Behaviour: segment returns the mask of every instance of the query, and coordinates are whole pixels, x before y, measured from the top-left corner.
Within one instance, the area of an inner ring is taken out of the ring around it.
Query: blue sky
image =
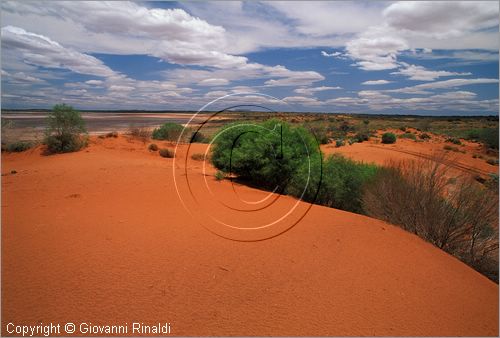
[[[366,113],[445,115],[498,115],[499,43],[499,2],[346,2],[52,2],[6,2],[1,3],[2,41],[2,108],[47,108],[62,101],[81,109],[197,110],[214,99],[235,93],[209,108],[217,109],[237,103],[270,105],[277,110]],[[278,99],[269,99],[252,93],[270,95]]]

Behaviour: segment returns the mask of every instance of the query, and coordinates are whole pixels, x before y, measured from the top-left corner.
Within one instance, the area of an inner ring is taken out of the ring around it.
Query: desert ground
[[[171,322],[172,335],[191,336],[262,335],[405,336],[498,336],[498,285],[458,260],[414,235],[387,223],[357,214],[315,205],[297,225],[281,235],[269,240],[253,242],[232,241],[213,234],[197,222],[180,202],[175,188],[172,168],[174,161],[149,151],[145,143],[122,134],[115,138],[99,138],[92,136],[88,147],[78,152],[45,156],[41,145],[21,153],[2,153],[2,329],[9,322],[32,324],[52,322],[92,323],[96,325],[110,325],[141,321],[147,324]],[[394,146],[365,142],[339,148],[322,146],[324,152],[341,152],[355,159],[382,164],[391,159],[426,156],[444,145],[438,140],[422,143],[399,140]],[[215,181],[213,168],[206,168],[200,163],[189,165],[188,171],[194,186],[206,180],[218,196],[230,199],[235,190],[246,199],[258,200],[269,193],[233,183],[228,180]],[[497,171],[499,166],[490,166],[480,159],[472,159],[470,152],[457,154],[455,170],[486,174]],[[284,196],[277,207],[285,208],[296,199]],[[195,153],[202,153],[207,147],[203,144],[192,144]],[[183,170],[183,158],[176,158],[175,166]],[[174,149],[174,144],[160,141],[158,145]],[[241,217],[241,222],[251,224],[255,218]],[[182,181],[185,171],[178,170],[176,179]],[[200,189],[200,199],[212,199]],[[273,217],[264,211],[259,218]],[[479,145],[465,144],[472,149]]]

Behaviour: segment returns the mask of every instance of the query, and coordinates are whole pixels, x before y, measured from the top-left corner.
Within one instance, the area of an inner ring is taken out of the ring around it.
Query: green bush
[[[341,147],[345,145],[345,141],[342,139],[337,139],[336,142],[336,147]]]
[[[313,135],[304,128],[299,126],[295,127],[283,121],[271,119],[259,124],[234,123],[227,126],[221,130],[214,136],[211,160],[214,166],[223,172],[235,174],[240,178],[264,188],[274,188],[278,186],[283,190],[301,163],[309,163],[309,158],[318,160],[319,156],[318,145]]]
[[[182,132],[184,128],[180,125],[175,123],[168,122],[153,130],[152,137],[153,139],[162,140],[177,141]]]
[[[412,133],[408,132],[405,133],[399,136],[400,138],[404,138],[409,139],[416,140],[416,135]]]
[[[158,147],[156,144],[153,143],[149,145],[148,148],[149,151],[158,151],[159,148]]]
[[[219,170],[215,173],[215,175],[214,176],[217,181],[220,181],[225,178],[225,173]]]
[[[387,144],[392,144],[396,142],[396,135],[392,133],[384,133],[382,136],[382,143]]]
[[[430,139],[431,137],[430,135],[426,133],[423,133],[419,135],[420,139]]]
[[[454,137],[450,137],[446,139],[446,142],[452,143],[457,145],[461,145],[462,144],[460,140],[460,139]]]
[[[190,141],[192,143],[209,143],[210,141],[211,140],[202,133],[198,131],[195,131],[192,135]]]
[[[358,132],[354,137],[355,141],[359,143],[362,143],[364,141],[368,141],[369,139],[369,135],[366,133]]]
[[[471,129],[464,132],[463,138],[467,139],[467,140],[480,142],[493,149],[498,149],[498,134],[499,132],[498,127],[493,128],[489,127],[491,128],[487,128]]]
[[[81,114],[72,107],[65,104],[58,104],[53,107],[53,111],[48,114],[48,119],[45,142],[49,153],[63,153],[77,151],[86,146],[86,138],[82,137],[82,133],[86,133],[85,124]]]
[[[175,155],[173,151],[169,149],[165,148],[163,148],[159,150],[160,157],[161,156],[165,158],[174,158]]]
[[[345,158],[338,154],[335,154],[324,160],[322,167],[318,161],[311,163],[311,173],[307,164],[303,164],[299,169],[287,188],[287,193],[300,198],[303,189],[306,185],[309,177],[310,182],[303,197],[305,201],[323,205],[357,213],[363,213],[362,202],[362,196],[364,187],[374,178],[379,168],[374,165],[361,163]],[[317,189],[321,178],[321,182],[319,192]]]
[[[8,152],[22,152],[27,150],[33,147],[33,143],[29,142],[22,141],[18,141],[13,143],[7,144],[6,149]]]

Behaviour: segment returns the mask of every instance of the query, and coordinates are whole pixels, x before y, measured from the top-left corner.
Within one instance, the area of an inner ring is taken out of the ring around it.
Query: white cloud
[[[203,86],[221,86],[226,85],[230,82],[226,79],[222,78],[207,78],[209,79],[205,79],[199,82],[198,85]]]
[[[385,84],[392,83],[392,81],[385,80],[381,79],[382,80],[369,80],[362,83],[362,85],[381,85]]]
[[[494,27],[498,25],[499,8],[498,2],[484,1],[401,1],[389,5],[384,11],[384,16],[388,24],[398,30],[405,30],[414,33],[426,34],[441,39],[452,37],[460,36],[472,31],[477,31],[486,28]]]
[[[393,69],[398,67],[397,60],[398,53],[409,48],[407,42],[396,34],[386,27],[373,27],[361,34],[355,39],[346,44],[347,55],[356,61],[356,65],[365,70],[371,71]]]
[[[343,55],[341,52],[334,52],[330,53],[330,54],[325,51],[321,51],[321,55],[327,57],[337,57]]]
[[[11,26],[6,26],[1,29],[2,43],[2,47],[7,49],[19,51],[25,62],[33,65],[54,68],[68,69],[76,73],[100,76],[110,76],[116,73],[99,60],[92,56],[88,55],[63,47],[58,43],[45,36],[25,31],[24,29]]]
[[[320,105],[323,103],[318,100],[314,98],[309,97],[297,96],[289,96],[291,97],[286,97],[282,100],[287,103],[292,104],[311,105]]]
[[[308,96],[312,95],[316,92],[326,91],[331,90],[337,90],[342,89],[341,87],[337,86],[333,87],[329,86],[319,86],[321,87],[303,88],[298,88],[294,90],[295,93],[304,95],[308,95]]]
[[[463,73],[444,71],[437,71],[429,70],[422,66],[413,65],[402,63],[404,68],[400,68],[397,72],[391,72],[391,74],[396,75],[401,75],[409,77],[409,80],[428,81],[433,81],[440,77],[457,76],[462,76],[473,75],[469,72]]]
[[[386,92],[414,93],[427,93],[426,90],[436,89],[453,88],[467,85],[480,84],[485,84],[498,83],[499,81],[498,79],[484,78],[478,78],[474,79],[453,79],[428,83],[421,84],[413,86],[396,89],[386,90]]]

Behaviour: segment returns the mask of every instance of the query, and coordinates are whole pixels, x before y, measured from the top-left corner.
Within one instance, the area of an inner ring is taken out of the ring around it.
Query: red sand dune
[[[459,261],[415,236],[389,224],[363,216],[315,205],[299,224],[280,236],[262,242],[236,242],[214,235],[198,224],[181,205],[174,186],[172,171],[173,161],[148,152],[141,142],[130,142],[121,136],[117,139],[95,139],[87,149],[77,153],[42,156],[39,148],[23,153],[2,155],[2,318],[2,333],[6,336],[5,325],[10,322],[21,324],[64,322],[116,325],[136,321],[146,323],[171,322],[172,335],[440,335],[498,336],[498,286]],[[216,182],[211,174],[206,179],[218,197],[230,199],[233,193],[230,181]],[[237,192],[246,199],[259,199],[267,193],[238,185]],[[194,182],[202,182],[202,162],[189,168]],[[251,217],[241,217],[241,223],[252,226]],[[295,203],[293,199],[284,196],[279,203]],[[195,152],[203,152],[204,145],[195,145]],[[256,222],[267,218],[264,212]]]
[[[494,166],[487,163],[484,158],[473,158],[472,154],[483,154],[484,150],[481,144],[462,140],[463,146],[458,146],[444,142],[444,137],[435,135],[432,135],[432,139],[424,142],[416,142],[410,139],[402,139],[398,138],[396,144],[383,144],[372,138],[369,142],[357,143],[336,148],[334,144],[324,145],[321,148],[325,154],[339,153],[343,155],[358,161],[369,162],[383,165],[390,161],[410,160],[431,158],[444,152],[443,145],[449,145],[456,148],[466,153],[449,151],[447,152],[447,162],[450,166],[451,172],[456,175],[466,174],[486,176],[490,173],[494,173],[498,174],[498,166]],[[395,134],[401,134],[401,132],[392,130]],[[379,131],[379,136],[383,133]]]

